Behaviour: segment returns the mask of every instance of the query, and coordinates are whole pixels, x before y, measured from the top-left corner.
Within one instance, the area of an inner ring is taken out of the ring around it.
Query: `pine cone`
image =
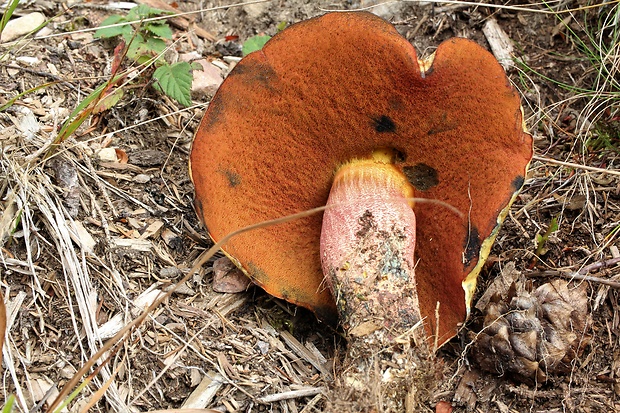
[[[498,373],[529,384],[544,383],[551,374],[564,374],[570,371],[572,361],[579,356],[591,338],[586,332],[591,322],[588,312],[586,284],[575,286],[574,283],[561,280],[556,280],[539,287],[532,292],[527,291],[522,281],[515,281],[505,294],[495,293],[484,307],[484,329],[477,335],[472,354],[474,359],[483,370]]]

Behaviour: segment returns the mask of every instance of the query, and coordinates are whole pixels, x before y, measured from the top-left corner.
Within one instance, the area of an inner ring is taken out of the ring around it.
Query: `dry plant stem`
[[[609,286],[613,288],[620,288],[620,282],[587,275],[591,271],[609,267],[616,265],[620,262],[620,258],[613,258],[611,259],[597,262],[589,265],[576,272],[550,271],[537,272],[530,275],[535,276],[547,277],[552,276],[559,276],[564,278],[580,280],[584,281],[595,282]]]
[[[296,390],[283,392],[263,397],[257,399],[258,402],[267,404],[279,401],[302,397],[314,396],[321,393],[324,389],[320,387],[309,387],[305,388]]]
[[[620,176],[620,171],[613,170],[594,167],[568,162],[561,161],[550,158],[534,155],[532,159],[548,163],[564,166],[572,168],[585,170],[595,172],[613,175]]]

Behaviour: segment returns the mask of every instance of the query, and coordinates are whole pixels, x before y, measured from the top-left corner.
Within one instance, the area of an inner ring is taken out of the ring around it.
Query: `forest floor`
[[[157,296],[183,277],[211,244],[193,209],[193,188],[187,166],[192,137],[210,97],[194,95],[194,105],[186,108],[153,89],[150,68],[125,83],[119,100],[92,114],[61,142],[54,141],[67,117],[97,88],[110,79],[117,41],[94,38],[94,30],[110,15],[127,13],[116,8],[122,3],[34,0],[20,4],[13,17],[41,11],[49,21],[41,33],[0,44],[0,285],[7,305],[7,341],[4,347],[3,400],[15,393],[17,412],[45,410],[84,363],[125,324],[138,316]],[[521,383],[509,374],[484,373],[471,358],[472,340],[481,328],[483,315],[476,308],[461,333],[439,351],[436,361],[442,373],[417,411],[435,411],[437,402],[450,402],[455,412],[620,412],[620,327],[618,245],[620,222],[620,75],[620,7],[618,1],[595,5],[579,0],[527,3],[392,2],[373,6],[371,2],[276,0],[236,6],[232,0],[170,2],[191,24],[170,20],[174,43],[164,58],[209,59],[224,77],[241,55],[241,44],[256,34],[274,35],[281,27],[334,10],[368,8],[392,23],[424,56],[429,54],[444,40],[458,35],[490,47],[482,28],[494,19],[513,42],[515,63],[506,72],[522,98],[526,124],[534,138],[535,154],[523,190],[512,207],[479,280],[478,297],[508,268],[529,291],[550,280],[580,275],[587,288],[588,344],[564,373],[551,373],[545,383]],[[339,333],[318,321],[312,313],[272,297],[254,286],[241,293],[214,292],[212,260],[157,308],[129,336],[70,404],[69,411],[145,411],[200,406],[224,412],[322,412],[327,404],[325,392],[346,346]],[[105,387],[104,397],[95,393]]]

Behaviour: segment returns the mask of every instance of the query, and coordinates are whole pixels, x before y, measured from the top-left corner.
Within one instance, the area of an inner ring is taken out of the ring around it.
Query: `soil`
[[[47,158],[36,150],[47,147],[70,112],[110,76],[115,42],[95,39],[92,32],[108,15],[120,13],[104,1],[58,3],[36,0],[18,6],[17,15],[41,10],[51,20],[49,35],[17,44],[0,44],[0,104],[31,88],[55,82],[20,97],[0,114],[1,182],[0,214],[1,284],[8,311],[7,341],[4,348],[4,395],[17,394],[17,411],[43,411],[103,341],[140,313],[139,298],[152,289],[164,291],[183,277],[211,244],[193,209],[193,188],[186,169],[192,138],[208,99],[188,109],[153,90],[147,72],[125,87],[125,96],[110,109],[93,116]],[[415,411],[433,411],[450,403],[454,411],[521,412],[620,412],[620,323],[618,279],[616,230],[620,221],[620,178],[601,171],[616,169],[619,139],[617,109],[610,105],[583,124],[581,116],[589,101],[562,87],[561,83],[592,90],[596,75],[578,39],[587,39],[589,28],[605,13],[617,12],[617,3],[596,9],[558,15],[463,4],[393,2],[369,10],[392,22],[422,55],[429,55],[441,41],[455,36],[468,37],[489,48],[481,27],[493,18],[514,42],[519,63],[507,73],[522,96],[526,122],[535,139],[535,158],[524,187],[505,222],[478,283],[479,296],[511,262],[531,288],[596,263],[610,263],[587,273],[591,343],[576,357],[568,374],[551,374],[546,383],[525,384],[510,376],[480,371],[470,356],[472,338],[481,329],[483,314],[475,309],[460,334],[438,352],[433,380],[426,379],[425,398]],[[199,388],[210,383],[213,393],[205,407],[222,411],[318,412],[327,409],[330,383],[346,345],[338,332],[318,321],[311,312],[271,297],[255,286],[236,294],[213,292],[212,260],[153,312],[110,357],[94,379],[69,405],[76,412],[94,398],[91,411],[145,411],[186,407],[189,395],[209,393]],[[257,34],[274,35],[284,21],[287,25],[336,9],[357,9],[370,3],[285,0],[224,7],[233,1],[172,2],[180,11],[204,10],[186,17],[215,36],[216,42],[191,34],[180,26],[174,26],[175,45],[168,58],[195,51],[202,57],[231,64],[224,56],[240,56],[242,42]],[[305,389],[309,395],[270,401],[265,396]],[[587,170],[545,161],[543,157],[601,169]],[[557,5],[556,11],[577,8],[585,4],[570,0]],[[113,331],[99,339],[92,332],[105,327]],[[107,383],[112,385],[100,400],[95,393]],[[104,148],[114,148],[112,159],[102,156]],[[559,228],[542,238],[555,220]]]

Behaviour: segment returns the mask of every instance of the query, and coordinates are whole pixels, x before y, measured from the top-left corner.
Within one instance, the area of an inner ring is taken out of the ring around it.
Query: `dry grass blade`
[[[535,160],[540,161],[551,164],[563,166],[570,168],[578,169],[597,173],[613,175],[620,176],[620,171],[602,168],[593,167],[591,166],[557,160],[542,156],[536,155],[532,158]]]
[[[7,318],[6,309],[4,301],[4,296],[0,290],[0,350],[4,347],[6,332]],[[0,351],[0,365],[2,362],[2,354]]]

